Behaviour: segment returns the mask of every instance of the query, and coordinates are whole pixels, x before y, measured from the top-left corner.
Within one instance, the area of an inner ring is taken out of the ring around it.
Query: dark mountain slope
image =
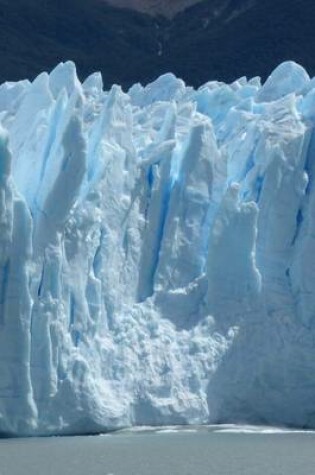
[[[179,14],[171,21],[161,17],[154,18],[129,10],[115,9],[98,0],[0,0],[0,44],[1,60],[0,81],[32,78],[41,71],[51,69],[61,60],[71,59],[76,62],[80,76],[84,77],[95,70],[101,70],[107,88],[114,82],[122,84],[125,88],[138,81],[147,82],[164,72],[171,71],[182,77],[189,83],[197,86],[210,79],[230,81],[242,75],[252,76],[259,75],[265,78],[278,63],[287,59],[292,59],[304,65],[311,75],[315,75],[315,2],[311,0],[226,0],[224,10],[217,12],[222,0],[205,0]]]
[[[122,8],[127,8],[139,11],[150,15],[155,16],[159,14],[164,16],[168,18],[172,18],[180,11],[184,10],[190,6],[203,0],[103,0],[108,4],[114,6]]]
[[[205,28],[201,28],[205,18],[209,18],[211,13],[208,2],[196,6],[177,16],[176,23],[169,28],[169,42],[171,46],[167,53],[167,60],[169,65],[174,65],[173,70],[177,75],[187,78],[189,82],[200,84],[212,78],[216,78],[226,81],[232,81],[237,77],[244,75],[251,76],[259,75],[265,79],[280,62],[290,59],[302,64],[311,75],[315,75],[315,2],[311,0],[258,0],[233,19],[233,7],[217,20],[210,21]],[[233,1],[234,12],[241,8],[243,1]]]
[[[62,60],[71,59],[76,62],[79,72],[83,77],[96,70],[101,70],[106,84],[118,82],[126,85],[132,83],[135,77],[145,81],[154,77],[158,72],[151,73],[152,59],[156,54],[156,45],[154,21],[148,16],[112,8],[97,0],[8,0],[0,0],[0,40],[1,62],[0,81],[17,79],[34,76],[43,70],[50,69]]]

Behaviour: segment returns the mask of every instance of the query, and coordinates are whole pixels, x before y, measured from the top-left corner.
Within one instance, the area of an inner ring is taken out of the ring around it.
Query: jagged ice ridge
[[[242,78],[229,85],[211,81],[195,91],[169,73],[144,88],[138,84],[125,93],[117,86],[104,93],[101,76],[97,72],[80,84],[73,62],[61,63],[51,74],[43,73],[34,80],[0,85],[0,119],[2,124],[0,146],[0,433],[22,435],[96,432],[136,424],[168,424],[238,422],[315,426],[315,135],[315,83],[301,67],[289,61],[280,65],[262,86],[259,79]]]

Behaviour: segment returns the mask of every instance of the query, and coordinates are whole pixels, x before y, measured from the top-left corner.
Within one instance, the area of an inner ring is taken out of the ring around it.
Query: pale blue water
[[[6,475],[310,475],[315,474],[315,433],[247,433],[226,431],[219,431],[214,428],[205,428],[194,431],[153,431],[134,433],[122,433],[108,436],[75,437],[57,438],[0,440],[0,475]]]

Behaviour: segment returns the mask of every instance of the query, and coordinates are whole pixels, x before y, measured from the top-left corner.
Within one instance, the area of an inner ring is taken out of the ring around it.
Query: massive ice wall
[[[300,66],[290,62],[280,65],[262,87],[259,79],[242,78],[229,85],[212,81],[195,91],[169,73],[146,87],[136,85],[126,94],[117,86],[104,93],[100,74],[93,74],[82,85],[77,78],[73,63],[60,64],[50,75],[43,73],[32,83],[25,81],[0,85],[0,373],[0,432],[6,434],[35,434],[92,432],[135,424],[245,422],[315,426],[315,285],[315,138],[315,83]]]

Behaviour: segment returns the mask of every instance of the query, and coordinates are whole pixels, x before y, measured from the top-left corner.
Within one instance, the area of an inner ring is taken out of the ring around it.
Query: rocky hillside
[[[167,18],[173,18],[178,12],[182,11],[191,6],[203,0],[171,0],[173,1],[165,0],[103,0],[108,4],[116,7],[134,10],[154,16],[159,15],[165,16]]]
[[[212,78],[230,82],[242,75],[252,76],[259,75],[265,78],[276,65],[285,60],[291,59],[302,64],[311,75],[315,75],[315,3],[311,0],[297,0],[293,1],[275,0],[256,1],[252,0],[204,0],[179,13],[171,20],[161,16],[154,17],[131,10],[114,8],[99,0],[63,0],[62,4],[56,0],[0,0],[0,48],[1,58],[0,81],[33,78],[42,71],[52,69],[58,62],[70,59],[76,62],[81,79],[97,69],[102,72],[106,88],[115,82],[127,88],[136,81],[147,83],[164,72],[171,71],[180,76],[188,83],[196,86]]]

